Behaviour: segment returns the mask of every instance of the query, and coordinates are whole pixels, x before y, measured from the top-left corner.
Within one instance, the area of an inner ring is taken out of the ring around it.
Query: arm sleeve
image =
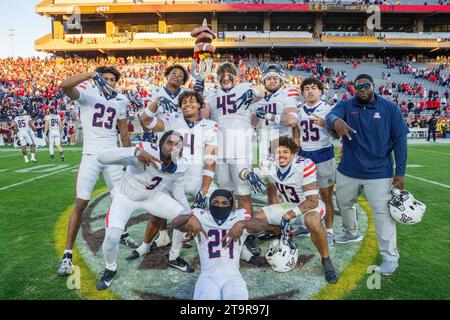
[[[392,139],[396,165],[395,174],[397,176],[403,176],[406,174],[407,152],[407,135],[409,131],[404,120],[399,108],[393,104],[388,107],[392,107],[393,112],[392,116],[391,129],[391,139]]]
[[[101,153],[97,157],[97,159],[100,163],[108,165],[120,165],[125,166],[132,165],[137,166],[138,164],[137,158],[134,157],[135,147],[131,147],[127,148],[115,148],[109,149]]]
[[[345,121],[345,105],[343,101],[341,101],[334,107],[333,107],[331,111],[327,114],[326,119],[328,129],[334,129],[334,121],[338,118],[339,118]]]

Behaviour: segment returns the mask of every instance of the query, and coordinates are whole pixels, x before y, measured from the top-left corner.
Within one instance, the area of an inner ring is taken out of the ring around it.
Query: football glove
[[[280,225],[280,230],[282,237],[290,238],[289,237],[289,220],[283,217],[282,218]]]
[[[116,97],[118,93],[117,92],[112,86],[105,81],[101,74],[96,74],[92,79],[94,83],[107,100],[109,100]]]
[[[266,186],[265,185],[257,175],[252,171],[249,171],[246,178],[248,180],[251,185],[254,192],[257,193],[262,193],[266,190]]]
[[[202,94],[204,92],[205,86],[204,80],[202,81],[196,80],[194,86],[194,91]]]
[[[239,109],[243,106],[245,106],[245,109],[247,109],[253,100],[255,96],[255,93],[253,89],[249,89],[239,97],[236,101],[237,110],[238,109]]]
[[[261,119],[266,119],[265,117],[268,112],[267,111],[265,108],[266,107],[260,107],[258,108],[257,108],[256,112],[256,116]]]
[[[196,194],[195,200],[193,204],[193,208],[206,209],[207,209],[207,200],[206,196],[202,196],[204,195],[200,192],[202,191],[198,191],[197,196]]]

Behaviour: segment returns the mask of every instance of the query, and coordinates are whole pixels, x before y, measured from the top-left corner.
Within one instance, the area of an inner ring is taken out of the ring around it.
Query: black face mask
[[[209,206],[209,210],[211,214],[216,222],[216,223],[220,225],[224,223],[232,212],[234,203],[233,201],[233,197],[230,191],[222,189],[217,189],[211,194]],[[228,199],[230,203],[230,205],[226,207],[221,207],[215,206],[212,204],[212,200],[218,196],[222,196]]]

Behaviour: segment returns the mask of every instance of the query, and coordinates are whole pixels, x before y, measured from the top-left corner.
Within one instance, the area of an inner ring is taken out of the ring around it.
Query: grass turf
[[[56,274],[61,252],[56,252],[54,240],[55,226],[59,216],[74,201],[76,170],[67,170],[0,191],[0,299],[80,299],[79,291],[67,289],[66,278],[60,278]],[[392,277],[382,277],[380,290],[369,290],[366,285],[367,276],[360,280],[355,289],[345,295],[344,299],[450,299],[450,284],[447,277],[450,256],[448,231],[450,227],[448,216],[450,210],[449,189],[410,177],[406,177],[406,189],[410,191],[428,206],[426,216],[420,224],[413,226],[398,225],[398,246],[401,254],[399,270]],[[409,158],[408,163],[423,166],[408,168],[407,174],[450,186],[450,171],[445,169],[450,159],[450,145],[414,145],[409,147]],[[19,173],[14,171],[29,167],[51,164],[57,165],[61,164],[57,153],[54,162],[49,161],[48,151],[44,149],[37,152],[38,164],[25,164],[19,150],[2,151],[9,148],[2,147],[0,154],[0,188],[52,172],[39,172]],[[67,147],[65,163],[72,167],[78,165],[81,157],[81,149],[71,150]],[[102,178],[97,182],[97,187],[105,186]]]

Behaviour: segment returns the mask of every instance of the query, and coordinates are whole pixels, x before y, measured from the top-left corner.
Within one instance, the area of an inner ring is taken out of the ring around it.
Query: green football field
[[[38,163],[25,164],[19,151],[8,147],[0,147],[0,299],[85,299],[90,297],[77,290],[69,290],[66,284],[66,279],[59,277],[56,273],[61,253],[57,248],[55,232],[58,221],[74,200],[76,171],[81,157],[81,145],[65,147],[66,162],[62,163],[57,155],[54,161],[50,163],[47,149],[39,149],[37,153]],[[450,255],[450,171],[448,167],[450,160],[450,144],[435,144],[431,145],[410,145],[406,183],[406,189],[428,206],[423,222],[413,226],[398,225],[398,245],[401,256],[399,269],[392,277],[382,277],[380,289],[368,289],[367,282],[369,274],[361,276],[339,296],[345,299],[450,299],[450,283],[448,279]],[[341,276],[341,283],[350,283],[351,271]],[[380,262],[379,254],[375,251],[365,253],[374,256],[376,263]],[[97,184],[97,189],[105,186],[102,177]],[[59,236],[64,240],[65,234]]]

